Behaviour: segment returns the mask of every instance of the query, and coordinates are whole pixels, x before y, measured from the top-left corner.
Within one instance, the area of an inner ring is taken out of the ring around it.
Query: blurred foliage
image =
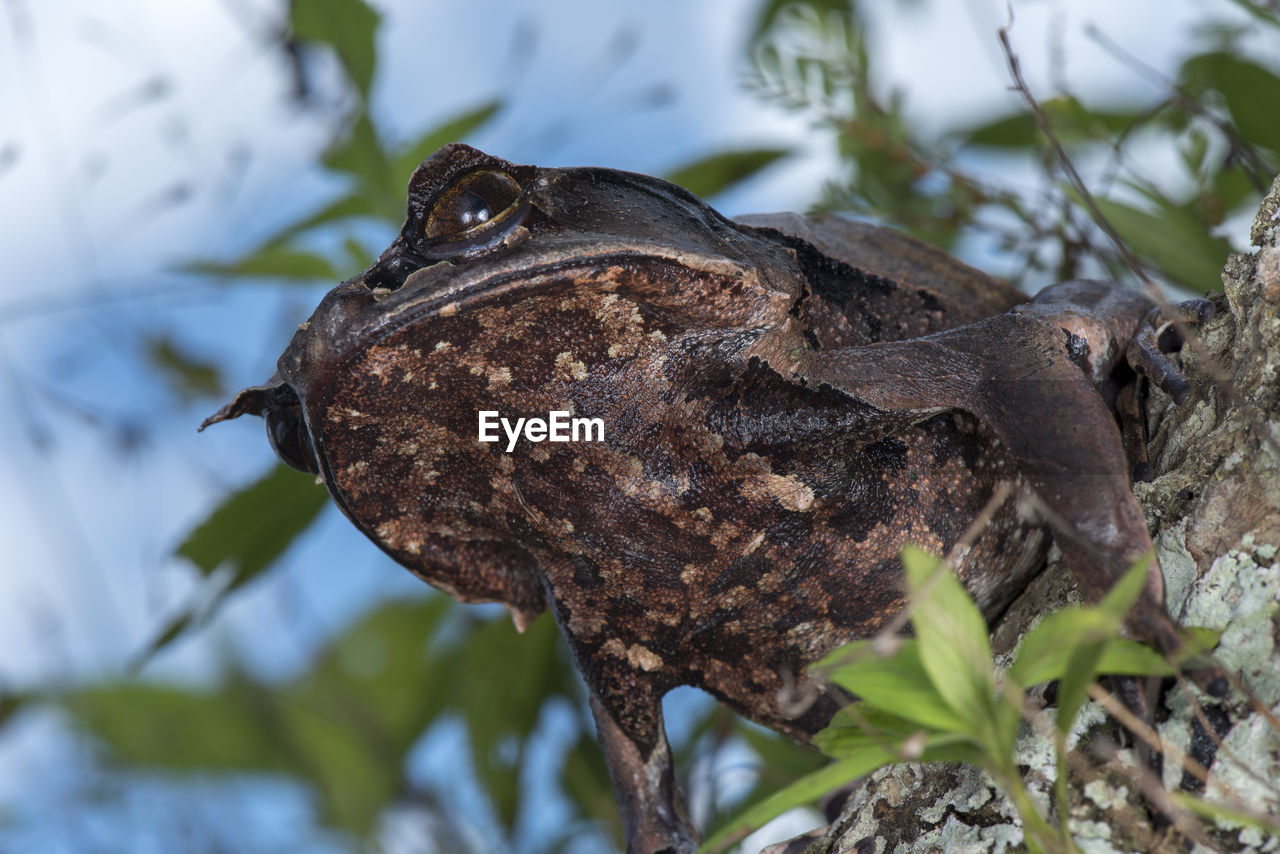
[[[472,848],[454,814],[456,794],[407,777],[408,754],[434,727],[464,721],[470,772],[483,787],[501,839],[514,840],[529,820],[522,768],[544,711],[560,702],[574,710],[580,733],[557,759],[559,793],[569,809],[563,832],[543,849],[560,851],[586,839],[596,850],[620,839],[617,810],[579,682],[551,619],[544,616],[518,637],[508,622],[434,594],[423,600],[382,606],[339,632],[303,673],[283,683],[259,681],[234,665],[218,683],[202,689],[119,680],[69,690],[53,697],[100,746],[109,769],[189,779],[212,775],[268,775],[297,782],[315,794],[319,819],[363,848],[378,847],[378,821],[391,810],[409,808],[448,851]],[[1118,255],[1080,208],[1041,132],[1021,108],[979,122],[925,130],[910,112],[906,94],[883,85],[860,5],[850,0],[764,0],[751,27],[749,88],[770,103],[804,114],[831,139],[840,164],[816,207],[884,220],[946,248],[975,237],[992,238],[1024,279],[1128,275]],[[1280,159],[1280,84],[1273,57],[1248,57],[1242,28],[1204,27],[1202,51],[1187,58],[1156,99],[1130,104],[1090,104],[1071,92],[1038,93],[1060,140],[1088,170],[1100,207],[1152,273],[1191,291],[1213,290],[1227,245],[1216,229],[1253,205]],[[189,271],[231,283],[334,284],[368,265],[403,220],[407,176],[441,144],[470,137],[503,114],[501,99],[478,104],[406,141],[390,140],[369,113],[369,99],[378,78],[377,12],[364,0],[291,0],[289,33],[281,45],[303,75],[315,62],[332,64],[350,81],[341,128],[321,164],[346,181],[336,198],[278,231],[240,258],[192,263]],[[326,494],[311,478],[279,467],[231,495],[178,547],[204,581],[194,600],[160,628],[144,659],[205,623],[230,594],[262,577],[320,514]],[[821,757],[711,707],[674,748],[682,772],[731,743],[747,744],[763,761],[751,801],[802,777],[811,792]],[[780,148],[711,152],[666,176],[707,198],[729,189],[789,154]],[[221,371],[177,342],[159,334],[146,344],[149,360],[180,397],[220,393]],[[995,182],[971,164],[994,154],[1023,163],[1039,179],[1035,193]],[[975,683],[931,706],[949,714],[930,723],[946,728],[957,713],[988,702]],[[842,762],[881,751],[842,729],[823,742]],[[1273,10],[1234,0],[1264,27],[1280,27]],[[0,721],[33,698],[0,694]],[[1007,739],[1008,719],[1001,716],[975,738]],[[1157,176],[1139,168],[1150,160],[1173,167]],[[706,818],[708,832],[722,826],[728,815],[719,811]],[[1117,75],[1137,62],[1118,55]]]
[[[222,397],[226,392],[219,365],[192,353],[183,342],[178,341],[168,334],[157,334],[144,340],[145,355],[149,362],[161,372],[180,401],[185,404],[202,397]]]
[[[810,117],[816,127],[830,134],[841,162],[840,174],[827,183],[817,207],[883,220],[947,249],[967,238],[993,238],[1019,276],[1037,284],[1083,276],[1133,280],[1121,257],[1081,207],[1043,133],[1022,105],[985,121],[924,130],[910,112],[906,94],[879,81],[860,4],[820,0],[767,3],[752,44],[753,67],[748,85],[764,99]],[[1165,80],[1095,32],[1092,36],[1115,56],[1118,72],[1158,79],[1159,96],[1133,104],[1089,103],[1071,92],[1036,93],[1057,137],[1077,165],[1086,166],[1102,211],[1152,276],[1195,294],[1220,289],[1218,270],[1230,246],[1216,231],[1232,216],[1250,214],[1280,163],[1280,79],[1275,72],[1277,51],[1255,61],[1247,59],[1246,42],[1255,29],[1214,26],[1211,9],[1201,35],[1204,51],[1184,58],[1175,79]],[[1040,185],[1034,195],[980,174],[974,157],[985,151],[1028,164]],[[1259,20],[1276,28],[1276,10],[1235,0]],[[1143,167],[1159,163],[1158,174]]]

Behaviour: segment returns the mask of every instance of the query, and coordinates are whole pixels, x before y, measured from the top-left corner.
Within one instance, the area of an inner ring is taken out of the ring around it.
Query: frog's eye
[[[427,216],[424,228],[428,254],[437,257],[471,254],[496,245],[521,221],[528,209],[528,199],[520,184],[507,173],[495,170],[485,170],[470,173],[462,177],[438,195]]]
[[[271,408],[263,414],[270,444],[282,462],[294,469],[312,474],[319,473],[319,467],[299,405]]]

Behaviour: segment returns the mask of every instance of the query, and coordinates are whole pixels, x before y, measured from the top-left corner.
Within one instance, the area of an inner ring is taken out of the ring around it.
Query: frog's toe
[[[1167,354],[1179,350],[1184,342],[1184,334],[1188,327],[1201,325],[1212,318],[1215,310],[1212,302],[1206,299],[1198,298],[1151,309],[1129,343],[1126,355],[1129,365],[1137,372],[1145,376],[1168,394],[1180,406],[1190,397],[1191,386]]]
[[[1180,349],[1183,343],[1183,328],[1190,326],[1198,326],[1208,322],[1215,314],[1215,306],[1209,299],[1196,298],[1155,308],[1147,315],[1146,324],[1155,329],[1158,349],[1165,354]]]
[[[1160,349],[1155,329],[1144,324],[1130,341],[1126,356],[1129,365],[1138,373],[1146,377],[1164,391],[1180,406],[1189,398],[1191,389],[1190,385],[1174,362]]]

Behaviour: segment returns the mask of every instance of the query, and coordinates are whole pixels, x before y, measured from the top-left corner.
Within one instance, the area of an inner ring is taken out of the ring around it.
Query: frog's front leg
[[[970,412],[985,422],[1004,443],[1055,529],[1056,538],[1087,599],[1098,601],[1126,569],[1152,549],[1144,515],[1132,493],[1120,432],[1103,393],[1105,381],[1142,331],[1151,306],[1141,296],[1107,295],[1099,284],[1072,283],[1050,294],[1048,299],[978,323],[916,339],[823,351],[813,349],[796,323],[758,341],[752,353],[783,374],[809,386],[826,385],[883,410],[922,419],[953,408]],[[1158,567],[1152,566],[1146,590],[1130,615],[1130,627],[1168,653],[1181,648],[1180,636],[1164,608],[1163,580]]]
[[[697,838],[685,810],[682,797],[675,780],[672,756],[662,721],[660,699],[652,692],[602,697],[593,690],[590,703],[600,740],[621,810],[629,854],[692,854],[697,848]]]

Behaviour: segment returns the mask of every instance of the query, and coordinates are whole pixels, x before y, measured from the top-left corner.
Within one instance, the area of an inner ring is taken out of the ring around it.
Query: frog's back
[[[822,255],[841,263],[864,275],[892,283],[911,292],[927,292],[939,305],[947,319],[946,326],[965,325],[1005,312],[1015,305],[1027,301],[1028,297],[1007,283],[967,265],[943,251],[901,232],[826,214],[805,217],[795,213],[753,214],[737,218],[735,222],[757,228],[769,229],[810,244]]]

